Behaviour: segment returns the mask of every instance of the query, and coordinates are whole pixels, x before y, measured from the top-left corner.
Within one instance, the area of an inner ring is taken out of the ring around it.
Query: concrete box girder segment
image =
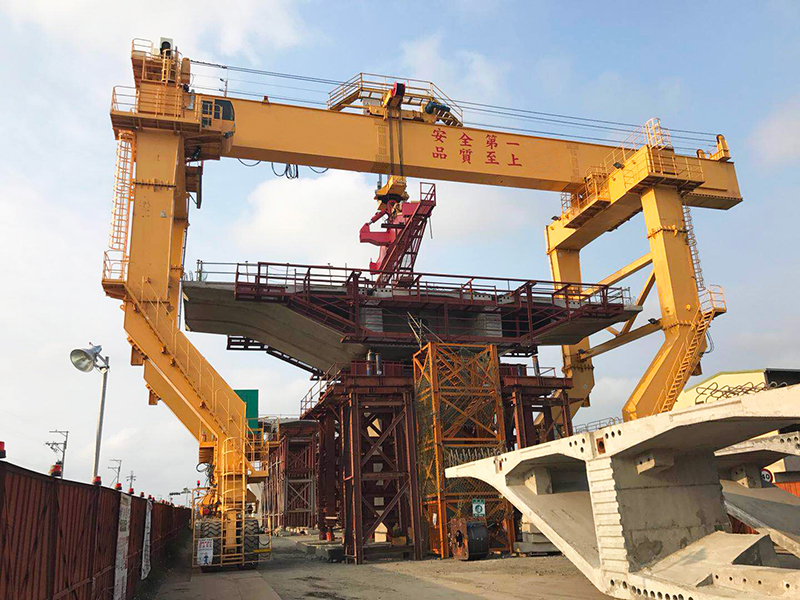
[[[185,321],[188,329],[195,332],[244,336],[264,343],[324,372],[336,363],[347,364],[366,355],[368,349],[360,344],[341,344],[341,334],[295,312],[283,305],[275,303],[255,303],[237,302],[234,298],[234,286],[230,283],[217,283],[184,281],[183,288]]]
[[[446,469],[446,477],[474,477],[490,484],[503,494],[585,574],[599,590],[616,598],[659,597],[695,600],[718,598],[800,598],[800,571],[779,568],[771,540],[765,535],[732,535],[714,452],[800,421],[800,385],[652,416]],[[793,518],[800,520],[800,507]]]

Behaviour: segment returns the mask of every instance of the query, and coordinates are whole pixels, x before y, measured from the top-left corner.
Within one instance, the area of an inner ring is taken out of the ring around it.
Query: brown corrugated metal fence
[[[120,493],[111,489],[55,479],[0,461],[0,598],[19,600],[104,600],[113,598]],[[190,510],[154,502],[151,517],[151,562],[154,567],[163,559],[166,542],[189,525]],[[141,580],[142,549],[147,500],[135,497],[131,501],[130,534],[128,552],[128,579],[126,600],[132,599]]]

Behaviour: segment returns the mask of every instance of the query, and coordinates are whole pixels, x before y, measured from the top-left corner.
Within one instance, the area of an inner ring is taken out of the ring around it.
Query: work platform
[[[769,493],[773,498],[757,497],[745,486],[725,478],[727,457],[718,463],[714,453],[752,438],[800,422],[800,386],[765,391],[623,423],[447,469],[447,478],[472,477],[489,483],[504,495],[585,574],[599,590],[616,598],[652,597],[693,600],[717,598],[797,598],[800,591],[800,571],[779,567],[770,534],[732,534],[726,506],[755,503],[744,510],[763,514],[763,502],[773,500],[780,490]],[[783,534],[789,539],[800,517],[800,507],[781,502]]]
[[[449,343],[496,344],[500,355],[532,355],[536,346],[573,344],[612,325],[630,319],[642,309],[631,302],[627,289],[601,285],[419,273],[402,285],[376,284],[380,273],[346,268],[270,263],[223,264],[202,262],[193,280],[183,281],[186,326],[193,331],[245,337],[320,371],[364,357],[370,348],[389,360],[408,358],[423,336]]]

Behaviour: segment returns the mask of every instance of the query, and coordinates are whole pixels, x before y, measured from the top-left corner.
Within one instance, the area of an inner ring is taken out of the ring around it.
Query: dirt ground
[[[422,561],[380,561],[358,566],[326,562],[296,549],[296,541],[310,538],[286,537],[273,539],[273,559],[260,564],[256,571],[229,574],[190,572],[188,567],[173,569],[151,597],[163,600],[183,600],[188,595],[198,598],[192,590],[203,589],[202,598],[210,600],[249,600],[250,595],[243,590],[248,579],[257,577],[265,581],[284,600],[306,599],[339,600],[410,598],[414,600],[434,600],[450,598],[456,595],[465,600],[478,599],[514,599],[537,600],[570,599],[591,600],[608,598],[596,590],[564,556],[495,558],[472,562],[433,559]]]

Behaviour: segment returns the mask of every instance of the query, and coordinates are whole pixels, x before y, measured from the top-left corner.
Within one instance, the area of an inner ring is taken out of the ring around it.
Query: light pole
[[[88,373],[96,369],[103,374],[101,398],[97,426],[96,440],[93,470],[93,482],[97,481],[98,475],[100,451],[107,385],[108,372],[110,368],[108,356],[104,357],[99,353],[103,350],[101,346],[95,346],[90,343],[89,349],[73,349],[70,354],[70,359],[75,368],[80,371]]]

